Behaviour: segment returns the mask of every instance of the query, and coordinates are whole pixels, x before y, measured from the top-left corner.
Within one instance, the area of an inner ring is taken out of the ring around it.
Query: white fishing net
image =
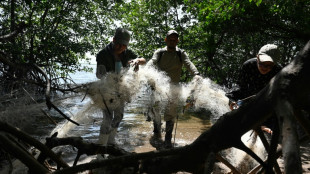
[[[135,100],[136,94],[140,93],[143,86],[148,85],[153,89],[153,96],[152,100],[161,101],[162,104],[170,100],[177,100],[178,104],[184,106],[189,98],[192,100],[193,108],[199,109],[203,108],[210,111],[215,119],[216,118],[229,111],[228,103],[228,99],[221,87],[217,85],[208,78],[194,79],[188,83],[184,83],[179,85],[171,85],[170,80],[164,73],[151,66],[141,66],[139,71],[135,72],[130,68],[129,70],[123,71],[119,74],[111,73],[106,74],[102,79],[95,82],[90,86],[89,92],[90,96],[94,102],[94,106],[102,108],[108,107],[111,111],[115,108],[122,102],[130,102]],[[151,97],[146,95],[143,97]]]

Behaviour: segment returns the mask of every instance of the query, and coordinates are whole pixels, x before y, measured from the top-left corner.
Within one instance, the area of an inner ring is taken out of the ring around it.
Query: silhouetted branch
[[[35,139],[31,137],[27,134],[1,121],[0,122],[0,131],[3,131],[11,134],[15,137],[35,147],[41,151],[41,152],[46,154],[54,161],[62,167],[70,167],[60,158],[52,151],[40,142]],[[6,145],[7,142],[3,142],[2,140],[2,143]]]
[[[33,69],[40,73],[45,79],[45,92],[46,104],[49,109],[53,108],[58,112],[66,119],[74,124],[79,125],[78,123],[72,120],[67,116],[57,107],[52,103],[50,99],[51,85],[50,80],[44,70],[35,64],[16,64],[5,58],[4,54],[0,54],[0,62],[1,62],[17,69],[26,70]]]
[[[26,28],[28,26],[23,22],[18,25],[16,30],[6,35],[0,36],[0,42],[9,41],[14,38]]]

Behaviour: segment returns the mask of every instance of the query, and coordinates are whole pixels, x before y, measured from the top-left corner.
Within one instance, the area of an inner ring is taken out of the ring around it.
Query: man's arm
[[[136,56],[138,55],[136,54],[131,50],[126,50],[126,56],[128,61],[127,64],[131,66],[134,66],[134,70],[137,71],[139,70],[139,65],[143,65],[147,62],[146,61],[144,58]]]
[[[236,85],[233,90],[229,91],[231,92],[226,93],[226,95],[229,99],[229,105],[231,110],[232,110],[236,107],[238,107],[236,102],[239,100],[244,98],[243,91],[244,90],[247,88],[247,74],[246,67],[243,65],[242,65],[239,71],[238,78]]]
[[[160,54],[161,49],[159,49],[155,51],[151,59],[147,62],[146,66],[155,66],[157,64]]]
[[[138,71],[139,69],[139,65],[144,65],[146,62],[147,61],[143,58],[138,58],[131,60],[127,63],[131,65],[130,66],[134,67],[134,71]]]
[[[244,65],[243,64],[239,71],[238,78],[236,84],[236,85],[232,91],[226,94],[226,95],[230,100],[230,102],[234,102],[240,99],[242,99],[249,96],[246,96],[247,92],[248,86],[249,73],[246,66]]]
[[[188,56],[186,52],[182,51],[181,56],[182,60],[184,61],[184,65],[188,71],[191,71],[189,72],[193,75],[199,75],[199,72],[196,67],[191,61]]]
[[[140,57],[139,58],[133,59],[128,62],[129,64],[134,65],[142,65],[146,64],[146,60],[144,58]]]
[[[99,80],[100,79],[106,74],[106,66],[105,68],[104,63],[103,59],[104,60],[102,51],[98,53],[96,57],[97,64],[96,71],[96,76]]]
[[[100,79],[106,74],[106,69],[104,65],[101,65],[97,64],[96,72],[96,76],[99,80]]]

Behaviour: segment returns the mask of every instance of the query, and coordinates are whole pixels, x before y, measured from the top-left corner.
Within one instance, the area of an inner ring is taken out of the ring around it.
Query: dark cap
[[[114,38],[116,43],[119,44],[123,44],[127,46],[128,46],[130,39],[130,35],[129,31],[123,28],[118,28],[115,33]]]
[[[169,35],[176,34],[178,36],[179,36],[178,32],[174,30],[169,30],[167,33],[166,37],[171,36]]]
[[[280,59],[280,52],[277,45],[272,44],[269,44],[262,46],[258,53],[259,60],[262,62],[270,61],[271,62],[275,62]]]

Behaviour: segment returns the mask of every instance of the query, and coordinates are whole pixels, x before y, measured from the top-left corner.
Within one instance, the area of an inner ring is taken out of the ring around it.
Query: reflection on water
[[[68,99],[62,103],[64,108],[66,108],[67,112],[74,115],[70,118],[76,121],[81,125],[77,126],[67,121],[63,121],[63,123],[58,125],[51,133],[58,132],[58,137],[73,137],[78,136],[83,137],[84,140],[96,143],[99,133],[102,115],[101,109],[90,109],[92,100],[85,99],[89,101],[83,103],[85,105],[81,105],[76,101],[80,101],[81,96]],[[155,149],[147,145],[153,129],[152,122],[147,122],[144,113],[144,108],[143,104],[139,104],[134,102],[127,105],[123,119],[118,129],[118,133],[116,137],[116,141],[118,145],[123,146],[126,150],[135,151],[136,146],[146,146],[146,150],[155,150]],[[200,116],[197,113],[191,114],[186,113],[179,116],[176,139],[176,144],[183,145],[191,143],[195,138],[199,136],[202,131],[207,129],[211,124],[208,117],[204,115]],[[71,104],[76,103],[80,107]],[[163,124],[162,128],[164,128]]]
[[[98,139],[100,126],[101,124],[102,113],[100,109],[92,109],[91,105],[92,101],[87,97],[82,103],[81,100],[82,96],[69,98],[62,102],[62,107],[66,108],[67,112],[73,116],[70,118],[76,121],[81,125],[77,126],[67,121],[64,121],[53,130],[51,134],[58,131],[59,137],[82,137],[85,141],[95,143]],[[116,144],[130,152],[144,152],[156,150],[155,148],[151,146],[149,140],[152,135],[153,127],[151,122],[146,121],[146,118],[144,114],[145,102],[139,103],[133,102],[126,105],[124,117],[118,129],[118,132],[116,136]],[[190,113],[181,114],[178,120],[177,130],[172,133],[175,134],[175,146],[183,146],[192,143],[203,131],[208,129],[211,125],[209,117],[204,113],[199,113],[196,112]],[[61,151],[64,159],[72,163],[77,152],[74,149],[66,147],[62,147],[60,148],[54,148],[55,152]],[[94,158],[95,157],[87,157],[88,160],[84,157],[85,162]],[[161,129],[164,129],[164,124]]]

